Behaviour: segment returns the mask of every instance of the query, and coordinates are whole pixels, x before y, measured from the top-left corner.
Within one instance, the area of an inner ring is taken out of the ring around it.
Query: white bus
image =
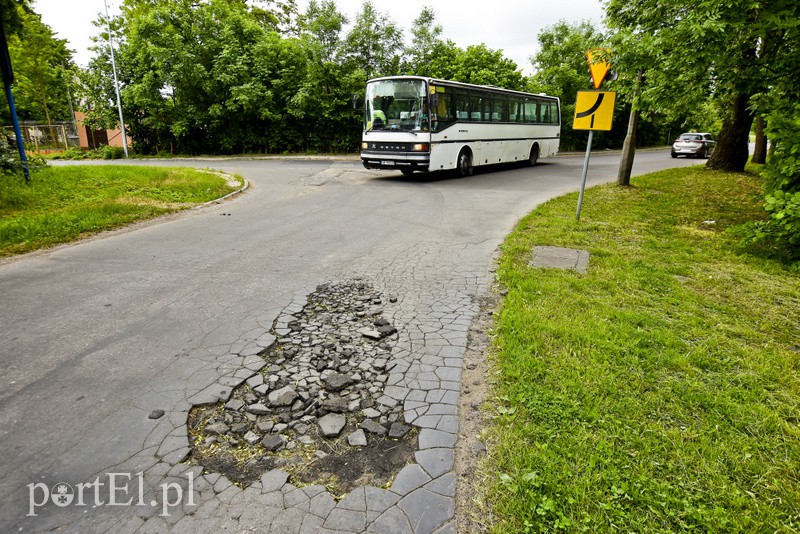
[[[541,94],[533,94],[485,86],[413,76],[394,76],[373,79],[367,82],[361,157],[364,166],[369,169],[395,169],[409,175],[416,171],[423,172],[454,169],[462,176],[471,175],[475,166],[524,161],[534,166],[539,159],[558,153],[560,137],[560,103],[558,98]]]

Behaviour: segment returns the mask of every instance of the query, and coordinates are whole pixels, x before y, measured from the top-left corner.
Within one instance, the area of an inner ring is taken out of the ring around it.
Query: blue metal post
[[[26,182],[30,182],[30,175],[29,168],[24,146],[24,141],[22,136],[10,83],[4,83],[6,96],[9,106],[11,116],[15,133],[17,146],[19,151],[21,161]]]

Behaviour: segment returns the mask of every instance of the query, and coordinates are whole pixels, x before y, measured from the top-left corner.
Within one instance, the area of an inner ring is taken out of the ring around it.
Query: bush
[[[774,153],[766,165],[763,174],[766,180],[766,192],[764,208],[769,214],[769,218],[765,221],[756,224],[753,238],[755,242],[771,245],[791,261],[800,260],[800,104],[793,104],[786,110],[773,112],[768,119],[767,135],[774,147]]]
[[[104,146],[102,149],[102,158],[107,160],[114,159],[120,159],[124,157],[124,150],[122,147],[110,146]]]
[[[21,163],[16,143],[0,134],[0,174],[23,174],[23,167]],[[41,156],[35,156],[27,155],[29,171],[43,166],[46,164],[44,160]]]
[[[62,159],[69,160],[79,160],[86,159],[87,155],[88,154],[81,149],[76,147],[71,147],[63,152],[55,153],[49,156],[49,159],[53,159],[58,160]]]

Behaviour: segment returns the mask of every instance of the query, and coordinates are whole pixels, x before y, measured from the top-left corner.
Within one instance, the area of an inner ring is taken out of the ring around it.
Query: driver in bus
[[[372,116],[372,121],[368,125],[368,129],[379,129],[383,128],[386,123],[386,117],[383,111],[379,108],[373,111]]]

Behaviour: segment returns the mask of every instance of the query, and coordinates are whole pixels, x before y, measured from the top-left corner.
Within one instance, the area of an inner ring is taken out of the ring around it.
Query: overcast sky
[[[460,47],[483,43],[492,50],[502,49],[505,56],[513,60],[528,75],[531,70],[529,57],[536,52],[538,32],[562,19],[572,22],[589,20],[599,29],[604,15],[601,0],[491,0],[485,1],[461,0],[373,0],[373,4],[380,13],[387,15],[404,30],[409,39],[411,23],[425,5],[432,6],[438,22],[443,28],[443,36],[453,41]],[[99,32],[90,22],[105,10],[103,0],[33,0],[33,8],[53,30],[57,37],[67,40],[76,53],[74,57],[79,65],[86,66],[92,55],[88,48],[92,44],[90,38]],[[363,0],[336,0],[337,7],[352,21],[360,10]],[[113,16],[118,10],[121,0],[108,0],[109,11]],[[305,10],[309,0],[296,0],[301,12]]]

